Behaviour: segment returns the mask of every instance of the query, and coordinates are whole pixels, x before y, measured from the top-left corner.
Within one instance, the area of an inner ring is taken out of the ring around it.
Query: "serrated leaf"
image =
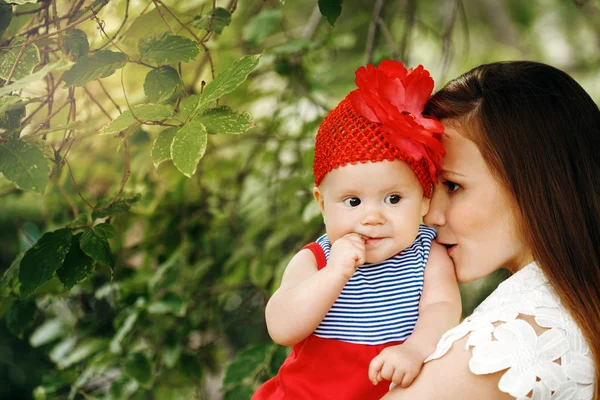
[[[41,325],[35,329],[29,338],[29,342],[32,347],[39,347],[46,344],[50,343],[58,339],[63,336],[67,333],[67,328],[62,321],[58,318],[52,319],[46,321]]]
[[[25,115],[25,107],[24,103],[20,101],[20,96],[8,96],[0,98],[0,107],[10,105],[10,109],[5,112],[0,112],[0,129],[3,129],[7,131],[20,130],[21,120]],[[15,98],[17,99],[15,102]]]
[[[83,213],[78,216],[78,217],[68,224],[68,227],[72,228],[77,227],[86,226],[84,225],[89,225],[90,221],[90,214],[88,213]]]
[[[280,26],[282,18],[282,14],[281,10],[273,9],[263,9],[254,19],[244,26],[242,33],[242,39],[256,47],[267,37],[276,31]]]
[[[70,70],[63,75],[63,80],[65,83],[65,87],[75,86],[80,87],[91,81],[110,76],[118,69],[122,68],[127,62],[127,56],[120,52],[115,52],[108,50],[101,50],[91,55],[87,55],[80,57]]]
[[[224,28],[230,25],[231,21],[231,15],[227,9],[221,7],[217,7],[214,12],[214,18],[212,17],[212,13],[206,16],[196,17],[192,25],[196,28],[200,29],[209,30],[218,34],[221,34]],[[211,17],[212,19],[212,26],[211,23]]]
[[[152,150],[151,154],[152,158],[155,168],[164,161],[171,159],[171,147],[174,138],[179,129],[176,128],[167,128],[160,132],[154,141]]]
[[[37,307],[35,301],[30,299],[23,301],[15,301],[8,310],[6,316],[6,325],[9,331],[21,339],[24,331],[27,327],[31,325],[37,313]]]
[[[89,51],[89,45],[88,41],[87,36],[84,32],[78,29],[72,29],[67,32],[67,34],[63,36],[64,42],[64,46],[70,60],[75,61],[81,57],[87,55]]]
[[[143,14],[136,18],[127,30],[127,34],[121,39],[125,52],[133,57],[139,57],[138,48],[138,44],[140,39],[148,40],[169,33],[169,29],[163,20],[166,19],[172,27],[178,24],[171,14],[163,7],[159,6]]]
[[[34,69],[41,61],[38,47],[33,43],[26,46],[22,54],[11,78],[12,81],[20,80],[30,75]],[[10,46],[18,46],[8,50],[8,51],[0,53],[0,78],[5,79],[6,80],[14,66],[22,47],[19,45],[28,41],[24,38],[18,37],[11,41]]]
[[[57,271],[57,276],[63,284],[66,289],[69,290],[75,285],[86,279],[94,270],[94,260],[81,250],[80,245],[80,241],[82,233],[72,236],[72,242],[70,250],[65,259],[62,266]]]
[[[242,83],[246,80],[248,75],[255,69],[259,61],[260,55],[253,55],[249,56],[245,56],[235,61],[231,67],[223,71],[212,81],[206,86],[200,98],[196,111],[202,110],[207,105],[215,101],[222,96],[233,91]]]
[[[9,4],[0,3],[0,37],[1,37],[7,28],[9,26],[12,19],[13,14],[12,10],[12,6],[8,5]]]
[[[20,189],[25,190],[29,190],[44,193],[48,180],[48,166],[43,154],[39,148],[32,144],[23,141],[19,139],[10,139],[5,143],[0,143],[0,172]]]
[[[153,375],[152,371],[152,367],[149,360],[144,354],[140,353],[131,353],[127,358],[122,365],[122,370],[125,375],[133,379],[139,383],[145,386],[149,386],[152,381]]]
[[[333,26],[340,15],[342,10],[342,0],[319,0],[318,3],[319,9],[322,15],[326,17],[330,25]]]
[[[237,135],[243,133],[253,125],[252,116],[247,112],[238,112],[226,106],[220,106],[206,110],[200,117],[199,120],[205,127],[209,134],[230,134]]]
[[[171,148],[171,156],[173,163],[181,173],[190,178],[196,172],[197,164],[204,154],[206,150],[207,142],[207,133],[205,127],[198,121],[192,120],[177,132],[173,140]]]
[[[38,71],[22,79],[18,80],[7,86],[0,87],[0,96],[4,96],[5,94],[14,92],[24,88],[31,83],[38,81],[44,78],[49,72],[54,71],[61,71],[68,68],[72,64],[68,60],[63,58],[56,62],[52,64],[48,64]]]
[[[140,120],[144,122],[159,122],[171,117],[172,115],[169,108],[160,104],[149,104],[142,104],[132,107],[133,114],[129,110],[124,111],[124,112],[106,126],[100,130],[100,134],[115,134],[125,130],[130,130],[140,125],[140,122],[134,118],[134,115]]]
[[[45,233],[30,249],[26,251],[20,264],[19,280],[21,281],[20,294],[21,298],[25,298],[33,293],[43,284],[52,278],[54,273],[62,264],[71,247],[71,230],[67,228],[63,228],[55,231]]]
[[[106,210],[98,210],[98,208],[104,208],[108,204],[109,200],[108,199],[104,199],[98,202],[95,207],[97,209],[92,212],[92,219],[101,218],[111,215],[119,214],[128,211],[130,207],[141,199],[141,195],[139,193],[132,197],[128,197],[120,198]]]
[[[58,360],[57,365],[59,369],[64,369],[76,364],[105,349],[107,345],[106,339],[94,338],[89,338],[80,343],[69,353],[67,357]]]
[[[149,101],[153,103],[159,103],[169,99],[176,91],[181,84],[178,73],[174,68],[168,66],[165,66],[149,71],[145,78],[144,85],[144,92]]]
[[[225,377],[223,380],[223,385],[225,386],[242,382],[245,378],[252,377],[256,374],[259,368],[264,365],[268,355],[271,349],[271,345],[257,345],[240,352],[230,365],[226,369]]]
[[[177,293],[167,292],[161,299],[156,301],[152,303],[148,306],[148,312],[151,314],[171,314],[180,317],[184,316],[187,310],[187,305]]]
[[[181,101],[178,114],[175,115],[175,118],[182,122],[184,122],[192,116],[198,106],[200,97],[197,95],[191,95],[186,97]]]
[[[114,267],[114,261],[109,243],[101,230],[97,230],[96,227],[92,227],[85,230],[80,238],[80,248],[84,253],[95,261],[112,268]]]
[[[183,36],[169,35],[162,35],[156,38],[148,40],[144,39],[140,39],[138,46],[141,59],[146,62],[150,63],[154,63],[158,65],[164,65],[190,61],[196,58],[200,50],[196,42]]]
[[[107,239],[115,237],[116,232],[114,226],[110,224],[106,223],[102,223],[95,226],[94,225],[94,230],[100,235]]]

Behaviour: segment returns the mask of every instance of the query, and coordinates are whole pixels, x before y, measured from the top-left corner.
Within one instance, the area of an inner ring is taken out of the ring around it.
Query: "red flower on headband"
[[[366,67],[360,67],[356,72],[356,84],[358,88],[349,94],[350,100],[356,112],[371,121],[382,124],[382,131],[386,133],[390,143],[404,150],[407,156],[418,162],[421,158],[426,159],[430,173],[433,178],[440,172],[445,150],[439,141],[445,127],[436,119],[423,116],[422,112],[434,86],[433,80],[430,76],[429,72],[420,65],[416,68],[407,70],[400,61],[383,60],[376,69],[371,63]]]

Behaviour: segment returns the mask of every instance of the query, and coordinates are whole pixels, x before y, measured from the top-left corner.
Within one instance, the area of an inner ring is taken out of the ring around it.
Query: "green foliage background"
[[[324,231],[312,194],[312,142],[322,116],[353,88],[354,70],[361,65],[391,57],[413,67],[421,63],[431,71],[437,86],[479,64],[498,60],[527,59],[549,63],[571,73],[596,100],[600,101],[600,6],[597,1],[580,1],[370,0],[318,1],[89,0],[0,0],[0,272],[0,399],[248,399],[255,388],[275,373],[288,351],[271,343],[264,325],[263,308],[293,253]],[[461,287],[466,314],[505,276],[500,272],[484,280]]]

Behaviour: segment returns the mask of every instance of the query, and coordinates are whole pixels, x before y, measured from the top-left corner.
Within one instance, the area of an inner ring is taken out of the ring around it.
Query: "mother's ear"
[[[421,207],[421,217],[423,217],[428,213],[430,205],[430,198],[429,198],[424,195],[423,195]]]

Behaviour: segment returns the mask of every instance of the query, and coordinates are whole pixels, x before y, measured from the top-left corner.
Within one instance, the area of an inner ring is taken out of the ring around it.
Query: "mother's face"
[[[449,255],[454,263],[458,281],[464,283],[479,279],[500,268],[504,267],[514,271],[521,268],[533,260],[531,253],[518,234],[517,221],[514,211],[514,206],[509,196],[492,175],[475,143],[462,135],[458,124],[451,125],[444,123],[446,136],[441,140],[447,151],[439,182],[435,187],[428,214],[424,218],[425,224],[437,226],[437,241],[446,246]]]

